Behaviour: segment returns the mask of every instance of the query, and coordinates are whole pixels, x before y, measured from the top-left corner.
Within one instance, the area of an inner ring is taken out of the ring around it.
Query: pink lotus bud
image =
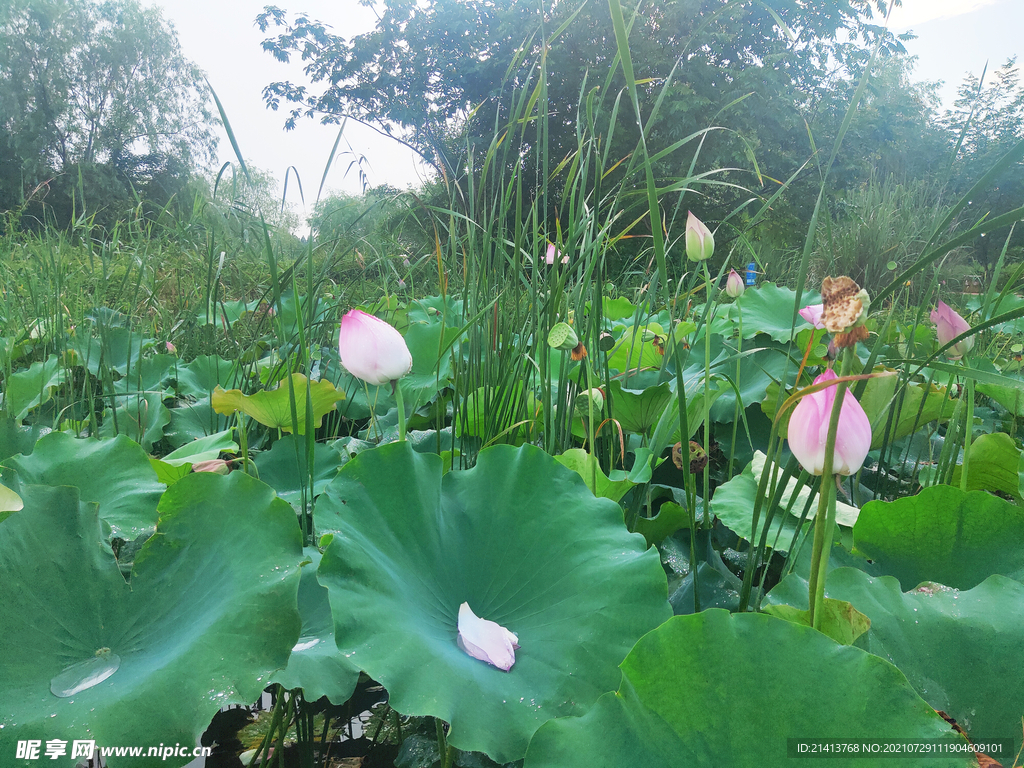
[[[400,278],[398,281],[397,286],[400,289],[404,289],[406,288],[406,284],[404,280]]]
[[[228,474],[230,470],[227,461],[220,459],[212,459],[191,464],[193,472],[208,472],[223,475]]]
[[[398,379],[409,373],[412,367],[412,356],[402,335],[392,326],[386,322],[359,310],[351,310],[342,318],[339,336],[339,351],[342,365],[354,376],[370,384],[379,386]]]
[[[788,428],[788,442],[791,450],[805,470],[811,474],[820,476],[823,472],[829,423],[836,392],[835,385],[802,397],[792,412]],[[852,392],[846,390],[842,404],[837,429],[832,473],[848,476],[860,470],[870,448],[872,437],[871,425],[863,409]],[[838,378],[834,371],[828,369],[814,380],[815,384]]]
[[[692,212],[688,212],[688,216],[685,231],[685,243],[687,256],[690,261],[703,261],[710,259],[713,254],[715,245],[713,234]]]
[[[743,278],[733,269],[731,269],[726,281],[725,293],[732,298],[737,298],[743,294],[745,290],[745,286]]]
[[[936,324],[936,331],[939,344],[943,346],[956,337],[969,330],[971,326],[952,308],[940,300],[935,310],[930,313],[930,320]],[[958,342],[946,351],[946,355],[951,359],[958,360],[973,348],[975,339],[971,336]]]
[[[169,340],[165,344],[166,351],[168,354],[175,355],[177,351],[175,346]]]
[[[552,266],[555,262],[556,256],[560,254],[560,253],[554,244],[549,244],[546,251],[545,263]],[[561,258],[561,264],[568,264],[569,260],[569,256],[565,253]]]
[[[515,649],[519,648],[517,635],[494,622],[477,617],[466,602],[460,605],[458,617],[458,647],[472,657],[486,662],[504,671],[509,671],[515,662]]]
[[[821,320],[824,308],[823,304],[816,305],[809,305],[801,309],[798,313],[803,319],[809,323],[816,329],[824,329],[825,325]]]

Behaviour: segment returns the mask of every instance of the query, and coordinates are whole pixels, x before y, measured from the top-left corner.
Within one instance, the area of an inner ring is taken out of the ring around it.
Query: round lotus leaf
[[[839,568],[829,573],[825,592],[830,597],[847,601],[872,621],[863,648],[894,663],[929,704],[950,714],[976,741],[997,738],[1015,738],[1014,754],[1021,746],[1021,722],[1024,715],[1024,666],[1021,662],[1024,631],[1024,584],[996,574],[969,590],[959,590],[928,582],[904,593],[895,577],[873,577],[853,568]],[[807,581],[790,575],[769,593],[769,602],[785,602],[803,609],[807,603]]]
[[[1019,578],[1024,577],[1024,509],[1003,499],[983,491],[963,491],[953,486],[937,485],[922,490],[918,495],[903,497],[891,502],[873,500],[864,504],[853,530],[855,552],[875,562],[886,574],[896,576],[905,590],[926,581],[936,582],[958,589],[970,589],[994,573]]]
[[[25,508],[0,525],[0,579],[6,594],[0,605],[0,657],[4,668],[0,680],[0,753],[10,758],[19,739],[95,740],[98,745],[195,744],[215,713],[226,704],[248,704],[257,698],[273,671],[284,667],[301,631],[296,602],[302,539],[292,509],[263,484],[239,472],[230,475],[194,474],[179,481],[161,497],[159,529],[136,556],[129,585],[109,551],[100,545],[101,525],[95,505],[81,503],[75,487],[25,486]],[[110,758],[110,768],[152,765],[152,759]],[[181,766],[190,758],[169,758],[160,765]],[[64,766],[75,763],[69,755],[46,764]]]
[[[443,474],[440,456],[416,453],[407,443],[395,443],[361,454],[346,465],[316,503],[315,522],[320,531],[333,533],[317,574],[329,591],[338,647],[354,664],[387,687],[393,708],[408,715],[433,715],[451,723],[449,742],[460,750],[483,752],[500,763],[521,758],[534,731],[549,718],[582,713],[618,681],[617,666],[638,638],[670,617],[666,580],[656,550],[646,548],[644,537],[626,532],[618,504],[592,496],[580,477],[534,446],[495,446],[480,452],[475,468]],[[457,615],[463,601],[481,618],[494,621],[519,636],[515,665],[507,673],[471,657],[458,648]]]
[[[271,681],[280,683],[287,689],[302,688],[305,700],[314,701],[326,695],[333,704],[342,704],[351,697],[359,678],[359,672],[338,649],[335,642],[334,623],[327,590],[317,580],[316,572],[321,560],[321,554],[314,548],[305,548],[304,553],[309,562],[303,565],[298,594],[298,607],[302,625],[300,637],[294,646],[286,668],[274,674]]]
[[[31,455],[13,457],[4,462],[5,466],[16,472],[20,483],[26,485],[72,486],[78,489],[82,501],[99,504],[99,516],[110,525],[114,537],[130,540],[153,532],[157,522],[157,504],[166,487],[160,483],[147,455],[139,445],[123,435],[104,440],[78,439],[64,433],[52,432],[38,441]]]
[[[935,740],[963,745],[963,739],[915,693],[899,670],[884,660],[853,647],[839,645],[813,629],[761,614],[731,614],[719,608],[674,618],[641,639],[622,664],[622,681],[618,692],[606,693],[584,717],[555,719],[542,726],[532,740],[523,768],[654,766],[757,768],[790,764],[787,738],[859,740],[887,738]],[[901,758],[898,765],[926,768],[966,768],[977,763],[961,756]],[[807,764],[858,767],[876,763],[859,756],[809,760]]]

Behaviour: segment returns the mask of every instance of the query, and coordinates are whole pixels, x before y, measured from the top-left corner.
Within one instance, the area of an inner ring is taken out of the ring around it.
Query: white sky
[[[259,46],[264,37],[252,24],[269,0],[142,0],[161,7],[178,32],[184,54],[203,68],[222,102],[246,161],[273,173],[281,183],[289,166],[297,168],[308,208],[313,202],[338,129],[304,118],[292,132],[282,130],[286,113],[266,110],[261,95],[264,86],[278,80],[304,81],[301,61],[282,65]],[[950,103],[965,72],[979,74],[988,60],[991,73],[1010,57],[1024,52],[1024,0],[903,0],[903,7],[893,11],[889,26],[898,33],[911,28],[919,37],[906,45],[911,54],[919,56],[916,79],[946,81],[940,94]],[[370,184],[388,183],[401,189],[416,185],[425,172],[410,150],[351,121],[344,132],[353,149],[368,157]],[[375,22],[374,13],[354,0],[275,0],[278,6],[291,13],[303,12],[332,26],[336,32],[348,37],[369,30]],[[359,178],[354,170],[345,175],[352,156],[336,157],[324,188],[359,192]],[[235,159],[225,134],[218,149],[222,162]],[[297,188],[290,181],[288,197],[301,213]]]

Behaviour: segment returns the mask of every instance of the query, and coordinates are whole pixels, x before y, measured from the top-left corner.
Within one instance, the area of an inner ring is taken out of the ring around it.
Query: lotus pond
[[[686,295],[661,308],[619,296],[571,304],[585,278],[579,264],[538,260],[534,273],[563,304],[503,306],[502,315],[449,295],[377,302],[351,312],[331,297],[280,296],[272,303],[221,302],[200,317],[214,335],[248,324],[264,335],[247,356],[180,358],[172,345],[139,333],[129,316],[98,308],[74,328],[42,326],[6,338],[2,433],[0,754],[9,757],[36,740],[43,760],[52,741],[93,741],[98,747],[212,744],[218,755],[250,764],[338,765],[345,754],[397,766],[782,765],[797,753],[790,739],[928,743],[932,755],[902,755],[906,765],[976,766],[965,746],[998,743],[1006,766],[1020,750],[1024,709],[1024,458],[1014,431],[1024,392],[1019,359],[1004,351],[1021,311],[995,292],[916,316],[830,278],[820,294],[766,283],[749,287],[696,261]],[[211,720],[267,691],[273,699],[259,732],[212,736]],[[156,765],[155,758],[107,755],[107,766]],[[160,764],[183,765],[192,758],[182,750]],[[870,764],[833,753],[826,764]],[[76,763],[69,745],[52,764]],[[366,712],[358,738],[346,728]]]

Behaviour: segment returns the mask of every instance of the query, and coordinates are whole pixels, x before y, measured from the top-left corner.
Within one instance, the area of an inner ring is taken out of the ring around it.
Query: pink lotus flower
[[[390,324],[360,310],[351,310],[342,318],[339,336],[339,351],[342,365],[354,376],[370,384],[378,386],[397,380],[409,373],[412,367],[412,356],[402,335]]]
[[[936,324],[936,331],[939,344],[943,346],[956,337],[970,330],[971,326],[952,308],[940,300],[935,310],[930,313],[930,320]],[[958,342],[947,350],[945,354],[951,359],[957,360],[972,349],[974,345],[974,337],[970,336]]]
[[[706,225],[690,212],[688,212],[685,233],[685,247],[688,259],[692,261],[704,261],[712,257],[715,245],[713,234]]]
[[[821,319],[824,309],[824,304],[818,304],[814,305],[809,305],[799,310],[798,314],[806,321],[812,325],[816,329],[824,329],[825,326]]]
[[[507,672],[515,662],[515,649],[519,648],[517,635],[494,622],[477,617],[466,602],[460,605],[458,617],[458,647],[472,657],[486,662]]]
[[[556,256],[560,253],[554,244],[549,244],[546,251],[545,263],[552,266],[555,262]],[[561,260],[561,264],[568,264],[569,260],[568,254],[563,254]]]
[[[788,428],[788,442],[791,450],[805,470],[814,475],[820,476],[823,472],[829,423],[836,392],[835,385],[802,397],[792,413]],[[833,473],[847,476],[855,473],[861,468],[870,448],[872,437],[871,425],[863,409],[852,392],[846,390],[842,404],[837,429],[833,465]],[[834,371],[828,369],[814,380],[815,384],[838,378]]]
[[[743,294],[745,290],[745,286],[743,278],[733,269],[731,269],[727,278],[725,293],[732,298],[737,298]]]
[[[165,344],[165,349],[168,354],[175,355],[177,351],[175,345],[168,340]]]

